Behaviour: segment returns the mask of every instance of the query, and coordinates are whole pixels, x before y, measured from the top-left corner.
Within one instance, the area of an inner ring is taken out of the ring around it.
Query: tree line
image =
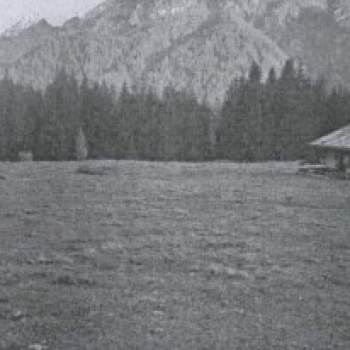
[[[221,112],[221,123],[218,130],[217,157],[241,161],[290,160],[310,158],[314,156],[313,151],[306,145],[311,141],[343,126],[350,122],[350,95],[348,91],[340,86],[332,89],[330,93],[326,83],[322,78],[314,81],[305,75],[302,67],[296,68],[293,60],[287,60],[278,78],[273,67],[270,71],[266,81],[262,81],[262,73],[260,67],[254,62],[251,68],[248,77],[235,80],[228,90]]]
[[[296,68],[293,60],[287,60],[279,77],[272,67],[267,79],[263,82],[261,68],[256,63],[252,64],[248,77],[236,78],[227,91],[221,110],[215,113],[204,103],[199,103],[194,95],[169,87],[165,89],[161,97],[149,89],[130,90],[125,83],[120,93],[103,83],[91,83],[86,78],[79,82],[74,76],[61,69],[43,92],[14,83],[7,74],[0,82],[0,160],[16,160],[20,151],[31,151],[36,160],[67,160],[92,158],[198,161],[215,159],[226,159],[240,161],[285,160],[299,159],[310,156],[310,150],[306,145],[310,141],[350,122],[350,94],[346,89],[338,87],[330,91],[326,88],[326,82],[321,79],[314,81],[307,77],[301,68]]]
[[[83,159],[88,152],[88,158],[95,159],[111,158],[117,159],[180,160],[186,161],[211,159],[213,151],[209,136],[212,111],[207,106],[198,103],[195,97],[176,90],[170,87],[165,89],[161,99],[151,90],[130,91],[125,83],[121,92],[117,95],[113,87],[109,87],[104,83],[92,83],[85,79],[79,84],[75,77],[61,70],[43,92],[16,84],[7,75],[0,82],[0,160],[16,160],[20,151],[32,151],[35,160],[64,160]]]

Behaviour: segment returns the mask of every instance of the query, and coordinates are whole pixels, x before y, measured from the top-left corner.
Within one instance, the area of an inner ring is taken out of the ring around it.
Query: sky
[[[0,0],[0,33],[7,29],[19,21],[36,20],[43,18],[47,19],[51,24],[56,25],[60,24],[71,17],[84,15],[89,10],[103,1],[101,0]]]

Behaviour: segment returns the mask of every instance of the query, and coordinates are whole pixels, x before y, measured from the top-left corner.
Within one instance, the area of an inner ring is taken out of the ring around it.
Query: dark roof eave
[[[311,147],[313,147],[321,149],[337,151],[348,152],[350,153],[350,146],[348,147],[331,146],[327,145],[322,145],[312,144],[312,143],[308,145]]]

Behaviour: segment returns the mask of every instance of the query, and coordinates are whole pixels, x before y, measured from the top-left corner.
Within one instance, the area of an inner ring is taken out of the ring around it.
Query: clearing
[[[204,350],[339,349],[350,350],[350,182],[314,176],[296,175],[296,163],[236,164],[215,162],[195,164],[103,161],[82,163],[84,171],[77,173],[78,163],[0,163],[0,349],[107,350],[125,349]],[[91,167],[101,171],[85,171]]]

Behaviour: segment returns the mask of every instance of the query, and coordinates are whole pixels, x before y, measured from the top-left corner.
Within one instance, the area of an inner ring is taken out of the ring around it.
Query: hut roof
[[[335,131],[316,140],[310,143],[311,146],[319,147],[338,150],[345,150],[350,151],[350,125],[348,125],[344,127]]]

